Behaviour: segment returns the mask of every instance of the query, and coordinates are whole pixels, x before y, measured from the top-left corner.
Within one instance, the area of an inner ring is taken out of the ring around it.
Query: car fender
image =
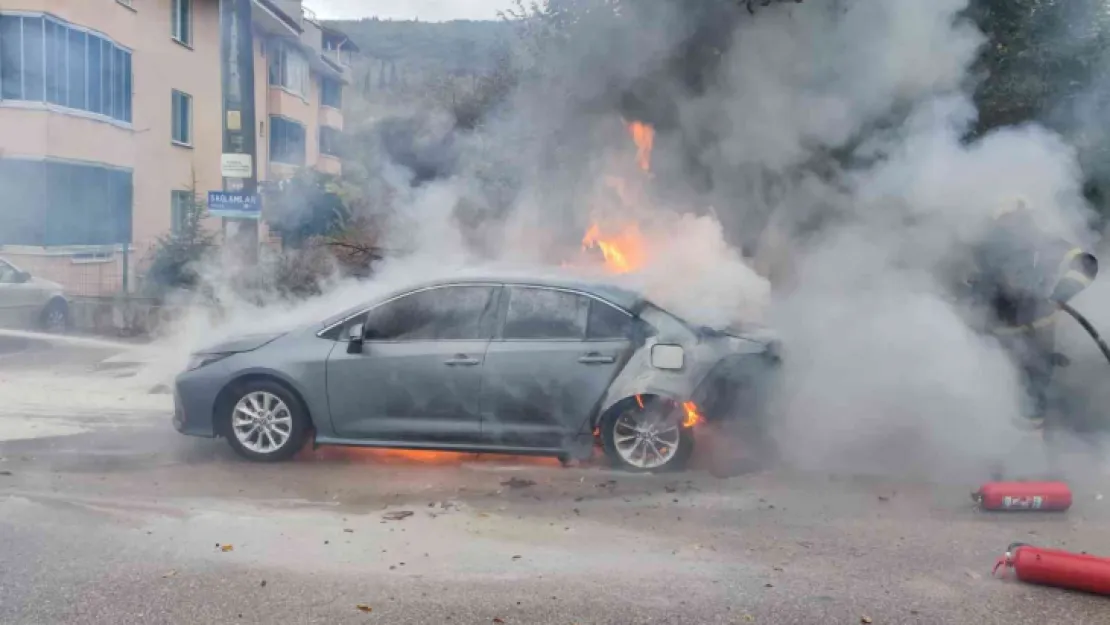
[[[612,408],[621,402],[637,395],[653,395],[679,402],[688,400],[709,368],[704,350],[696,345],[685,345],[687,356],[684,368],[677,371],[658,369],[651,365],[651,350],[656,341],[648,341],[635,352],[610,385],[593,416],[586,424],[591,431]]]
[[[236,383],[246,378],[261,377],[273,379],[286,386],[293,391],[308,412],[309,418],[318,431],[322,429],[330,430],[331,421],[326,400],[326,396],[322,398],[291,376],[279,370],[258,366],[254,366],[237,370],[221,391],[221,395]]]

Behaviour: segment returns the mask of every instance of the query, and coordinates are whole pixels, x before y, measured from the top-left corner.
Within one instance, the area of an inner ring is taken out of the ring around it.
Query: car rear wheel
[[[611,464],[616,468],[638,472],[682,470],[692,454],[694,441],[692,431],[682,426],[681,420],[676,417],[674,405],[670,401],[654,398],[647,401],[630,402],[621,408],[608,413],[601,423],[601,433],[604,451]]]
[[[303,445],[308,427],[307,416],[299,401],[284,387],[274,382],[261,380],[249,382],[232,395],[232,401],[228,402],[227,427],[227,437],[230,445],[240,455],[252,461],[271,462],[286,460],[292,457]]]

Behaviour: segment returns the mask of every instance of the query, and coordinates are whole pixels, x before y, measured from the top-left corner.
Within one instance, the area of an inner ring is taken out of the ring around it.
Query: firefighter
[[[1019,370],[1030,401],[1024,416],[1028,425],[1035,429],[1043,429],[1046,416],[1054,406],[1052,380],[1055,368],[1067,365],[1067,359],[1055,351],[1055,324],[1059,311],[1059,304],[1066,303],[1090,285],[1097,273],[1097,261],[1095,257],[1063,239],[1050,235],[1039,228],[1027,203],[1019,198],[1005,203],[994,213],[990,230],[973,250],[974,268],[968,283],[975,299],[986,316],[987,328],[1009,352]]]

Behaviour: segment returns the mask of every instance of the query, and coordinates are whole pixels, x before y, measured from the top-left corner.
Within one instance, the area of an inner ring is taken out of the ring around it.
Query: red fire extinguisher
[[[1001,511],[1065,511],[1072,505],[1072,494],[1068,485],[1062,482],[993,482],[984,485],[971,496],[984,510]]]
[[[1017,578],[1023,582],[1069,589],[1110,596],[1110,559],[1083,554],[1077,554],[1064,551],[1038,548],[1020,543],[1015,543],[1008,547],[1006,554],[998,560],[992,572],[994,575],[1001,569],[1013,569]]]

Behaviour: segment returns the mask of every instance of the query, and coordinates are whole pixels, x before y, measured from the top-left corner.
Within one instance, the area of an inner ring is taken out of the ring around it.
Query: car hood
[[[249,352],[261,348],[284,335],[288,332],[270,332],[232,337],[218,343],[197,351],[198,354],[235,353]]]
[[[42,278],[32,277],[29,282],[30,285],[41,291],[46,291],[54,293],[60,293],[63,291],[63,287],[59,284]]]

